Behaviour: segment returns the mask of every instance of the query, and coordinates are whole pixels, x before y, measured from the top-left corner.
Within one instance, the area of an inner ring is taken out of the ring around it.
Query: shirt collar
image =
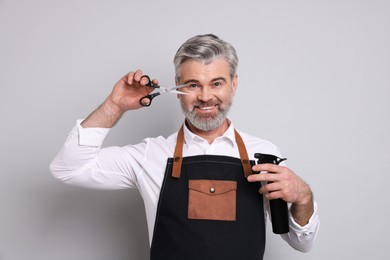
[[[195,134],[189,130],[185,123],[183,124],[184,128],[184,140],[187,147],[192,146],[190,145],[194,142],[207,142],[205,139]],[[228,141],[233,147],[236,146],[236,141],[235,136],[233,123],[229,120],[230,124],[228,128],[223,135],[215,139],[218,140],[223,139]]]

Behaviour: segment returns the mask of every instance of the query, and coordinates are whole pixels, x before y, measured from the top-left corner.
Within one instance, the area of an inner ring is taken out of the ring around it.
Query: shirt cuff
[[[76,128],[78,132],[79,140],[79,145],[82,146],[89,146],[100,147],[102,144],[104,139],[108,133],[110,129],[111,128],[84,128],[80,125],[83,120],[84,119],[79,119],[81,120],[77,120],[77,123]]]
[[[316,229],[318,229],[319,219],[318,211],[317,206],[317,204],[314,200],[314,211],[307,224],[303,226],[299,225],[294,219],[290,211],[289,212],[289,225],[292,230],[297,234],[299,240],[304,239],[310,239],[310,238],[314,232],[315,234]]]

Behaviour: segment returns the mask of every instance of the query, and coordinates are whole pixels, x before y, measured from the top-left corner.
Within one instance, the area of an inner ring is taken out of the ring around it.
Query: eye
[[[221,87],[223,85],[222,82],[218,81],[216,82],[214,82],[213,85],[215,87]]]
[[[186,87],[189,89],[193,90],[199,87],[198,85],[194,83],[195,84],[190,84]]]

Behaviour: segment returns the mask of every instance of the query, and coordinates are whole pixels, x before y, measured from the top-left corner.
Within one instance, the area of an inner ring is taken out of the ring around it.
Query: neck
[[[230,126],[230,121],[227,119],[225,119],[225,120],[220,126],[213,130],[205,131],[199,129],[194,126],[187,120],[186,119],[186,124],[189,130],[193,133],[199,136],[208,141],[209,144],[213,143],[214,140],[218,137],[222,136]]]

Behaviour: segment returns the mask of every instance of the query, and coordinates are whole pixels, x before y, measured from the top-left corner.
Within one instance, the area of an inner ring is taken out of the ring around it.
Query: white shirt
[[[83,120],[78,120],[77,124],[70,133],[64,145],[50,165],[50,169],[53,175],[58,179],[69,184],[91,188],[102,189],[114,189],[137,188],[142,196],[145,206],[150,242],[152,241],[156,212],[162,183],[168,158],[173,156],[177,137],[177,132],[166,138],[160,136],[156,138],[147,138],[138,144],[119,147],[111,147],[101,148],[104,139],[110,128],[82,128],[79,123]],[[192,133],[188,128],[184,126],[184,137],[183,156],[203,155],[207,154],[214,155],[222,155],[240,158],[235,138],[233,124],[232,122],[223,136],[217,137],[211,145],[204,139]],[[315,239],[319,226],[319,219],[317,211],[317,205],[315,202],[315,211],[308,224],[303,227],[296,223],[289,213],[290,232],[281,236],[293,247],[298,251],[306,252],[310,250]],[[272,154],[281,157],[280,151],[274,144],[239,131],[244,142],[250,159],[255,161],[254,154],[259,153]],[[265,200],[265,211],[267,216],[269,208],[268,204]]]

